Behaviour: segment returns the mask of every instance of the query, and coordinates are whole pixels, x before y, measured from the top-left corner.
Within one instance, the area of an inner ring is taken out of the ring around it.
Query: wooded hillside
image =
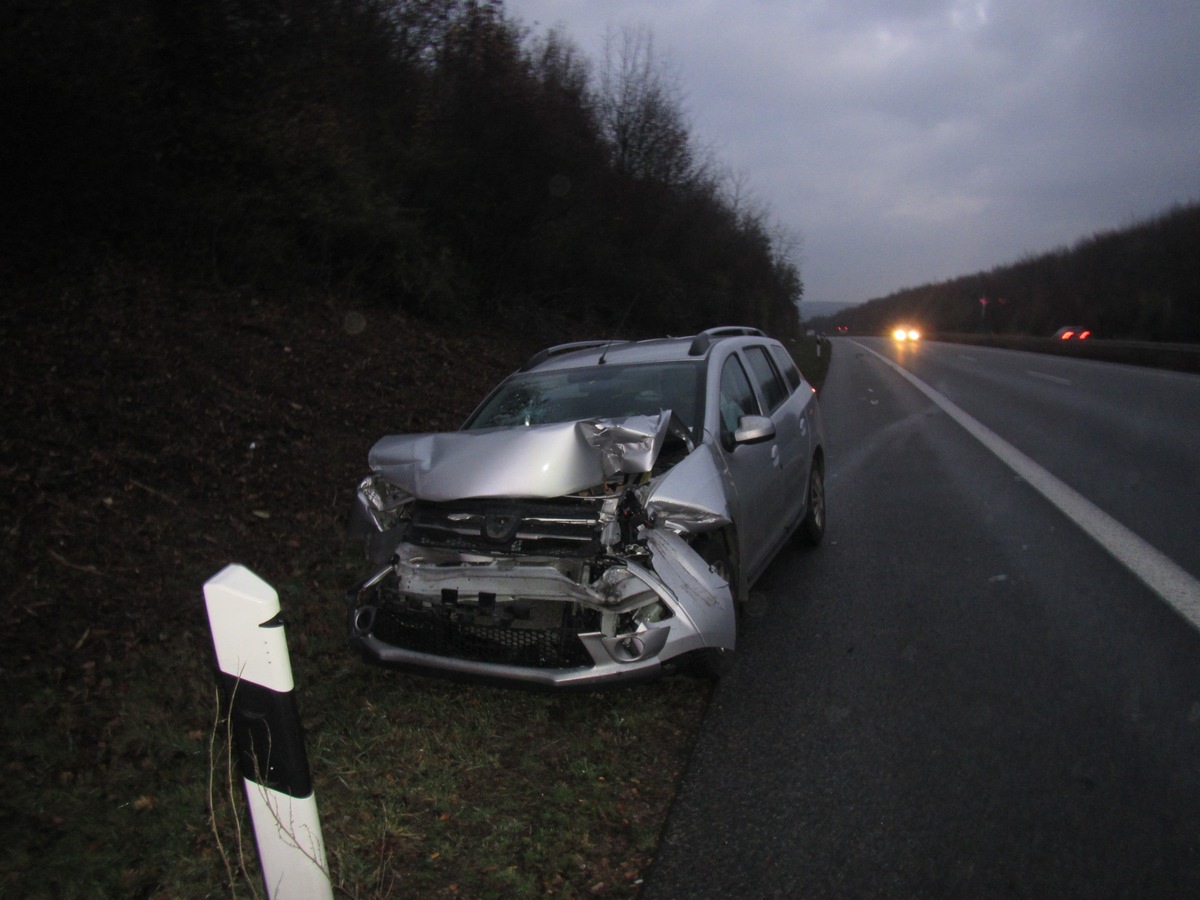
[[[16,279],[53,267],[85,266],[110,256],[150,262],[159,272],[215,287],[251,287],[280,294],[313,286],[449,323],[501,316],[517,321],[549,313],[596,320],[629,336],[747,322],[784,334],[794,329],[802,285],[789,243],[774,236],[763,207],[747,203],[689,131],[677,83],[647,33],[630,29],[611,36],[604,60],[589,60],[564,34],[530,34],[508,15],[501,0],[309,0],[303,4],[260,0],[46,0],[9,6],[0,18],[0,113],[8,134],[0,149],[7,196],[0,230]]]
[[[814,320],[814,326],[831,330],[836,323],[861,333],[885,333],[900,319],[913,321],[930,333],[979,333],[1049,336],[1064,325],[1084,326],[1101,338],[1200,344],[1200,204],[1193,203],[1124,229],[1094,235],[1066,248],[944,282],[906,289],[821,320]]]

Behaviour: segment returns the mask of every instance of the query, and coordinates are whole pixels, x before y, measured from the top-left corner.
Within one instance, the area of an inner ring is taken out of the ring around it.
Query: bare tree
[[[674,185],[685,183],[693,173],[695,162],[689,130],[683,111],[678,78],[668,63],[657,55],[652,34],[645,26],[623,28],[617,35],[610,30],[606,35],[599,81],[597,105],[602,133],[611,146],[615,168],[624,174]]]

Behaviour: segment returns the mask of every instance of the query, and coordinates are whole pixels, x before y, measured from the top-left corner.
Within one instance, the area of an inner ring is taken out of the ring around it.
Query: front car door
[[[779,523],[782,476],[778,465],[779,451],[775,438],[759,443],[735,445],[733,437],[743,417],[765,415],[743,361],[737,354],[731,354],[721,365],[715,426],[719,437],[720,452],[730,474],[737,500],[737,522],[740,563],[747,583],[757,577],[776,547],[773,532],[782,527]]]
[[[780,472],[782,484],[776,509],[778,520],[776,526],[777,532],[783,531],[798,522],[804,511],[806,487],[811,456],[811,433],[805,418],[805,408],[810,398],[794,392],[792,380],[787,379],[766,344],[744,347],[743,354],[766,415],[772,419],[776,429],[776,456],[774,460]],[[777,533],[771,536],[778,541],[783,538]]]

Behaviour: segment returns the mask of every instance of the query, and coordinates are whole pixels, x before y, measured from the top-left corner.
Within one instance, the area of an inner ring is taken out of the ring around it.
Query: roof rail
[[[707,329],[694,337],[688,351],[690,357],[703,355],[717,338],[733,336],[765,336],[761,329],[745,326],[721,326]]]
[[[556,345],[537,352],[518,370],[524,372],[533,368],[552,357],[575,351],[599,347],[623,342],[624,341],[601,340],[589,340]]]
[[[763,331],[757,328],[746,326],[720,326],[708,329],[701,333],[715,337],[720,336],[765,336]]]

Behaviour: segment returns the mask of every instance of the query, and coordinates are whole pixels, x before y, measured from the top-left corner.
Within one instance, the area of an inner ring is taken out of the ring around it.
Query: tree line
[[[690,133],[677,78],[644,29],[610,33],[602,60],[588,59],[565,33],[534,33],[509,16],[500,0],[64,0],[9,4],[0,19],[0,113],[8,134],[0,149],[8,196],[1,228],[13,273],[109,253],[147,259],[206,285],[255,287],[283,294],[301,284],[354,294],[362,302],[394,303],[412,313],[450,322],[551,312],[620,325],[629,336],[688,331],[723,323],[753,324],[781,334],[794,330],[802,288],[794,244]]]
[[[1159,215],[1126,228],[1095,234],[1072,245],[996,268],[946,281],[902,290],[831,317],[813,321],[813,326],[829,330],[841,324],[861,333],[886,333],[900,320],[913,321],[931,333],[985,333],[1048,336],[1065,325],[1086,327],[1102,338],[1200,344],[1200,203],[1176,206]]]

